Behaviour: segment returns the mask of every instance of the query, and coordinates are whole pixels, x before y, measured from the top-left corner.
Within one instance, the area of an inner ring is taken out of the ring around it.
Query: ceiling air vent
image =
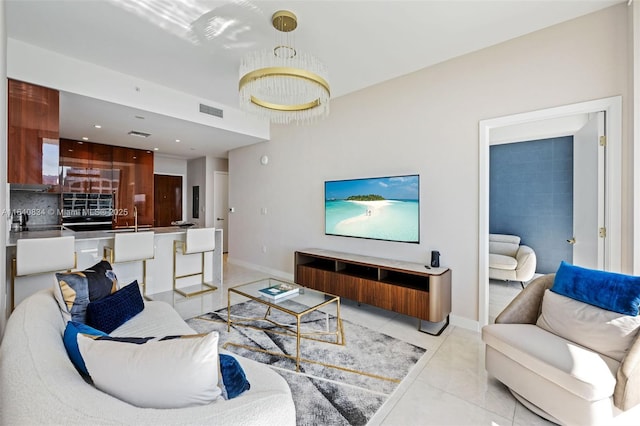
[[[132,130],[128,132],[128,135],[137,136],[137,137],[146,138],[150,136],[150,134],[148,133],[141,132]]]
[[[221,109],[206,105],[202,104],[200,104],[200,112],[203,113],[211,115],[216,117],[223,118],[223,110]]]

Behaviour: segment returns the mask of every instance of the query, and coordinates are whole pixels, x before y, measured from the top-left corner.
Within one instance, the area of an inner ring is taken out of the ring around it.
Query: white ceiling
[[[391,0],[225,1],[197,0],[6,0],[6,16],[8,37],[236,108],[239,59],[247,52],[273,46],[276,37],[269,21],[273,12],[282,9],[292,10],[298,17],[298,28],[294,33],[296,49],[316,55],[329,67],[332,98],[338,97],[473,51],[499,43],[625,1],[621,0],[415,0],[411,1]],[[148,142],[159,149],[159,153],[191,158],[209,154],[225,158],[228,150],[238,146],[255,143],[256,139],[188,122],[139,111],[126,110],[119,106],[71,94],[62,94],[61,99],[61,136],[76,139],[86,136],[92,141],[128,146],[140,143],[123,137],[130,129],[153,133]],[[96,123],[104,126],[94,134],[85,134],[87,127]],[[174,143],[178,133],[189,145]],[[145,116],[145,120],[131,119],[133,115]]]

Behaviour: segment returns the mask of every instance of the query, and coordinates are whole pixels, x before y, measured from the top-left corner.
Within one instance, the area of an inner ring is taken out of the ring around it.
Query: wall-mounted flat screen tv
[[[420,210],[419,205],[419,175],[405,175],[399,176],[365,178],[345,180],[325,181],[325,234],[330,235],[363,238],[412,243],[419,243]]]

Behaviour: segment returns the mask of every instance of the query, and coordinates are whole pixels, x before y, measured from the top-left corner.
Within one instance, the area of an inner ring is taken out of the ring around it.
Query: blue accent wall
[[[573,236],[573,136],[490,146],[490,233],[495,233],[519,235],[523,244],[532,247],[536,254],[537,260],[536,273],[551,273],[556,271],[561,261],[572,262],[572,247],[565,241]]]

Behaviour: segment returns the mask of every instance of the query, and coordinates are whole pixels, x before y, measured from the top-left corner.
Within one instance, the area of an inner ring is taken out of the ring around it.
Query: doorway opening
[[[489,156],[491,141],[496,140],[518,127],[526,127],[545,122],[548,129],[554,126],[557,122],[579,116],[592,115],[604,110],[604,121],[607,131],[607,155],[601,159],[603,172],[602,187],[598,189],[603,207],[601,218],[608,238],[597,241],[602,245],[602,253],[607,253],[602,258],[601,269],[616,271],[620,271],[621,235],[621,171],[622,107],[621,96],[609,98],[547,109],[481,121],[479,125],[480,158],[479,169],[479,243],[478,248],[479,270],[479,326],[487,325],[489,318],[489,290],[488,267],[489,205],[489,173],[490,169]]]

